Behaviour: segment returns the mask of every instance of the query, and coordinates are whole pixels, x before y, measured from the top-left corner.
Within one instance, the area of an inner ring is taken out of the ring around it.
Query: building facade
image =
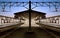
[[[11,23],[18,22],[19,20],[18,19],[14,19],[14,17],[11,17],[0,15],[0,24]]]
[[[44,21],[42,22],[53,23],[60,24],[60,15],[56,15],[58,16],[47,17],[46,19],[41,19]]]

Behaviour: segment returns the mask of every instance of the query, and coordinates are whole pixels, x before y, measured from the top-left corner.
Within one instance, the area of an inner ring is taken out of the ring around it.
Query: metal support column
[[[28,31],[31,31],[31,1],[29,1],[29,27]]]

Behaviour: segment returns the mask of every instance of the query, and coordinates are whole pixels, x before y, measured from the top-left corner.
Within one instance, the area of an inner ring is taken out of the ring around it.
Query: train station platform
[[[4,24],[0,24],[0,32],[1,32],[12,29],[13,28],[15,28],[19,26],[19,23],[6,23]]]
[[[60,28],[60,24],[54,23],[41,23],[45,25],[46,25],[55,27]]]
[[[60,24],[52,23],[39,23],[37,24],[42,26],[40,27],[43,27],[47,29],[53,30],[59,32],[60,32]]]
[[[5,24],[0,24],[0,28],[6,27],[9,26],[19,24],[17,23],[3,23]]]
[[[27,36],[28,36],[28,35],[25,34],[27,31],[29,27],[19,27],[19,28],[17,28],[20,24],[18,25],[18,23],[14,23],[14,24],[11,23],[11,24],[5,24],[5,27],[2,27],[2,30],[3,32],[0,32],[0,38],[28,38]],[[44,28],[40,28],[40,27],[32,27],[32,29],[34,33],[34,35],[33,34],[29,34],[29,38],[31,38],[34,37],[34,38],[54,38],[58,36],[52,35],[53,33],[49,33],[53,31],[49,31],[49,30],[44,30]],[[40,26],[44,26],[41,22]],[[8,28],[10,28],[9,30]],[[6,31],[5,29],[7,29]],[[7,28],[7,27],[9,27]],[[3,29],[4,28],[4,30]],[[37,36],[35,37],[35,36]],[[4,25],[4,24],[3,24]],[[46,25],[45,26],[46,26]],[[48,26],[49,26],[49,25]],[[5,27],[6,27],[6,28]],[[5,31],[4,31],[5,30]]]
[[[4,38],[56,38],[50,34],[42,29],[37,27],[32,27],[32,29],[34,33],[32,35],[31,33],[27,34],[26,33],[28,29],[28,27],[21,27],[21,28],[17,30],[11,34]]]

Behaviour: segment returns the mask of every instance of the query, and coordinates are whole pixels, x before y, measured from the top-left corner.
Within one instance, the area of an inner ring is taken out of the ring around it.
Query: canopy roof
[[[30,11],[28,10],[26,10],[24,11],[19,12],[13,14],[16,14],[27,13]],[[33,12],[43,14],[47,14],[45,13],[33,10],[31,10],[31,14]]]

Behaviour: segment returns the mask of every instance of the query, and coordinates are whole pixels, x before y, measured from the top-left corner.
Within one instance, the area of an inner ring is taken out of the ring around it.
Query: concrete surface
[[[22,28],[21,26],[21,28],[17,30],[13,33],[9,35],[6,37],[4,38],[56,38],[54,37],[42,29],[41,29],[37,27],[32,27],[32,31],[35,33],[30,33],[26,34],[28,30],[28,27],[24,27]]]

